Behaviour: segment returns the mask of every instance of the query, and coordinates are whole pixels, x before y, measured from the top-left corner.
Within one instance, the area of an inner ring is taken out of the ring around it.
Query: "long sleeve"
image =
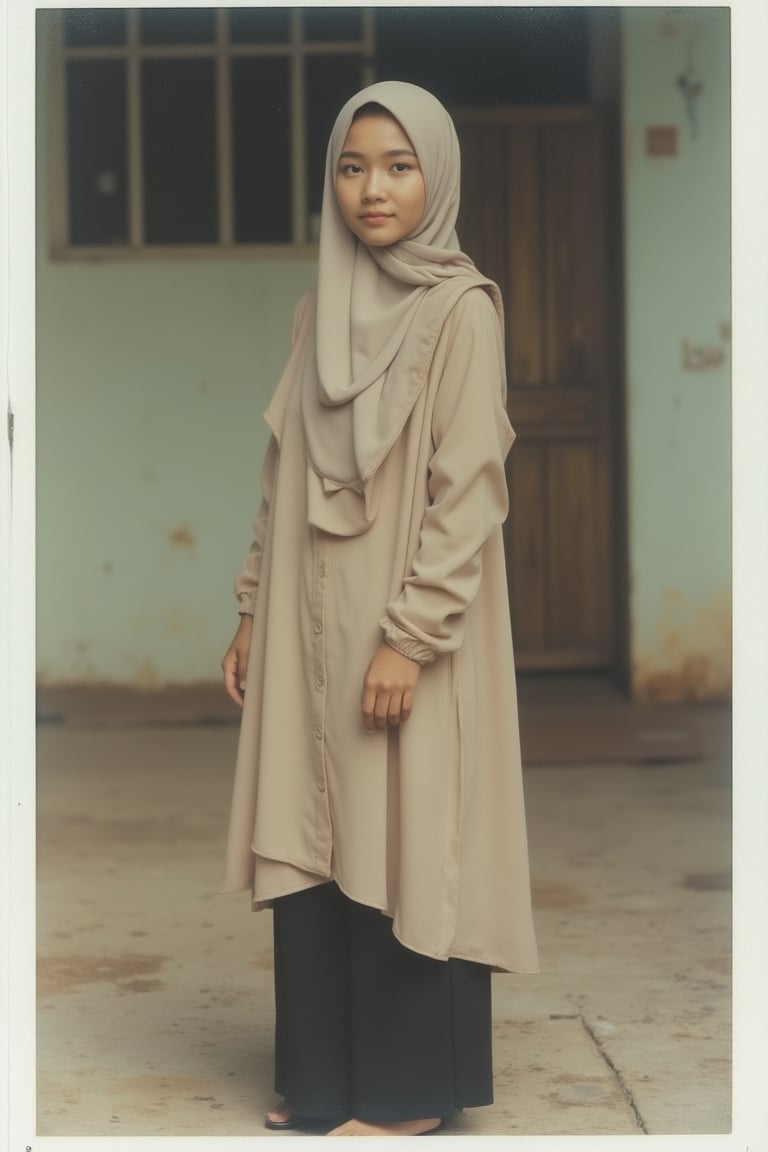
[[[280,380],[265,414],[265,418],[272,431],[262,468],[261,479],[262,500],[253,525],[251,545],[235,582],[235,591],[239,614],[253,614],[260,579],[262,556],[279,455],[279,433],[277,429],[282,420],[290,373],[286,370]],[[292,355],[294,353],[301,326],[304,322],[313,292],[309,292],[300,298],[294,311],[291,340]]]
[[[428,483],[429,503],[422,522],[418,547],[409,573],[397,598],[388,604],[381,626],[388,644],[405,655],[423,664],[459,647],[464,636],[465,614],[481,583],[483,544],[507,516],[508,502],[504,462],[514,437],[504,406],[505,388],[503,353],[493,305],[485,293],[470,291],[456,305],[443,336],[446,342],[444,364],[434,407],[432,426],[434,450],[430,461]]]
[[[235,593],[238,603],[238,612],[242,615],[253,615],[260,578],[262,557],[279,450],[275,437],[271,435],[263,463],[261,477],[262,500],[253,524],[252,542],[241,569],[235,581]]]

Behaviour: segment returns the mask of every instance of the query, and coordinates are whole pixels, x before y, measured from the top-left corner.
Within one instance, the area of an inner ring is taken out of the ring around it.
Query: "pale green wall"
[[[292,263],[230,263],[54,265],[42,260],[39,273],[38,410],[38,662],[41,681],[128,681],[143,684],[214,679],[236,620],[231,582],[249,541],[250,522],[258,504],[259,469],[268,430],[260,417],[280,372],[289,343],[292,303],[312,277],[311,269]]]
[[[729,35],[727,9],[627,9],[623,10],[623,89],[627,375],[627,423],[629,470],[631,662],[634,692],[641,697],[685,698],[718,696],[730,688],[730,346],[721,325],[730,325],[730,276]],[[698,132],[693,137],[676,79],[685,69],[687,44],[693,41],[695,67],[703,86],[697,105]],[[648,126],[677,126],[679,155],[655,159],[645,154],[645,131]],[[721,365],[694,372],[682,367],[682,341],[721,350],[724,358]]]
[[[250,541],[250,525],[259,500],[259,470],[268,432],[261,418],[288,352],[293,303],[314,280],[314,266],[306,261],[189,261],[133,263],[61,263],[48,260],[45,129],[45,73],[40,67],[38,138],[39,178],[38,340],[37,345],[38,666],[41,682],[127,682],[140,685],[217,679],[220,659],[236,625],[232,581]]]

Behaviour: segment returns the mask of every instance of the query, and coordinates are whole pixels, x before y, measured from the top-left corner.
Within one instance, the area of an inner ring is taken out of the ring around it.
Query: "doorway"
[[[620,663],[622,643],[620,613],[626,601],[618,586],[622,572],[623,476],[619,448],[621,389],[620,225],[611,124],[602,108],[581,105],[565,107],[454,108],[453,113],[462,149],[462,201],[458,226],[463,248],[501,288],[505,303],[509,415],[518,439],[508,459],[510,512],[505,529],[510,604],[518,670],[615,668]]]

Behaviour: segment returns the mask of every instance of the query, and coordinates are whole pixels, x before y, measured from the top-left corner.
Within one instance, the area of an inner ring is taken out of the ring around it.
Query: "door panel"
[[[499,167],[505,155],[506,129],[496,126],[481,126],[462,142],[462,202],[472,206],[472,211],[462,214],[467,240],[462,236],[463,245],[466,251],[484,252],[485,256],[484,274],[502,285],[506,272],[506,256],[507,234],[510,222],[504,182],[499,179]],[[475,210],[476,205],[482,205],[481,210]]]
[[[547,506],[546,483],[547,471],[544,465],[547,448],[544,444],[518,442],[512,449],[508,465],[510,504],[510,518],[518,527],[514,551],[507,551],[508,584],[515,645],[520,651],[543,649],[546,644],[548,629],[548,608],[547,575],[549,564],[547,552],[548,534],[545,518],[528,515],[530,507],[543,508]]]
[[[542,187],[547,225],[543,235],[546,294],[546,322],[547,334],[546,383],[597,385],[602,375],[602,335],[600,324],[602,278],[602,237],[599,223],[603,217],[600,171],[597,154],[598,137],[593,125],[571,125],[545,128],[542,133]]]
[[[505,529],[511,614],[519,668],[581,668],[607,666],[614,662],[612,521],[613,505],[612,382],[618,378],[610,363],[606,330],[610,285],[606,259],[605,129],[596,109],[550,109],[456,110],[454,115],[462,147],[462,205],[458,227],[462,245],[483,271],[499,283],[505,300],[509,415],[518,437],[509,457],[510,514]]]
[[[510,383],[522,387],[535,385],[541,380],[544,318],[541,306],[541,281],[538,254],[540,239],[540,214],[538,194],[538,145],[536,128],[530,125],[518,125],[507,130],[506,145],[507,234],[505,277],[500,284],[510,313],[516,323],[507,325],[507,355]]]
[[[593,444],[576,442],[548,445],[548,512],[550,549],[549,582],[549,597],[551,628],[550,637],[554,648],[588,648],[594,641],[599,629],[601,589],[594,579],[594,558],[597,552],[597,519],[594,514],[598,481]]]

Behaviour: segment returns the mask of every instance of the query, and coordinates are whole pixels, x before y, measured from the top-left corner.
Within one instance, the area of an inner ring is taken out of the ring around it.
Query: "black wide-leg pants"
[[[392,934],[392,921],[378,910],[350,901],[333,882],[274,900],[275,997],[276,1001],[275,1089],[299,1116],[378,1122],[450,1116],[456,1108],[492,1104],[491,1003],[490,970],[483,965],[456,959],[439,961],[408,950]]]

